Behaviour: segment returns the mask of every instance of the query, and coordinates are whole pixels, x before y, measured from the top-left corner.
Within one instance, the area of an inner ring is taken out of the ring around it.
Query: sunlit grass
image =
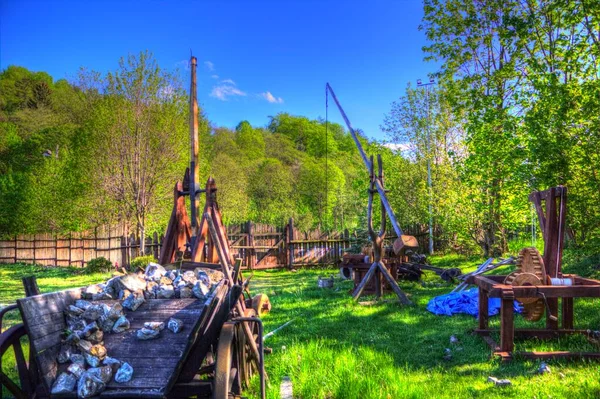
[[[268,339],[265,344],[274,350],[266,359],[269,398],[278,398],[281,379],[285,376],[291,377],[295,398],[560,398],[564,397],[591,398],[600,397],[600,364],[591,362],[549,362],[553,373],[544,375],[536,374],[540,362],[518,360],[505,365],[490,357],[490,349],[480,337],[472,334],[477,319],[464,315],[449,317],[433,315],[424,308],[431,298],[449,292],[453,286],[442,282],[434,273],[426,272],[425,281],[440,284],[423,286],[419,283],[400,283],[415,305],[406,307],[386,302],[370,306],[358,305],[349,296],[353,283],[336,278],[334,289],[317,288],[318,275],[338,274],[336,269],[301,269],[296,272],[282,271],[263,271],[255,273],[250,286],[252,293],[267,292],[273,304],[272,312],[264,317],[266,333],[293,319],[292,323]],[[102,280],[107,275],[91,275],[73,274],[76,270],[51,270],[22,266],[0,266],[1,289],[0,302],[6,304],[23,295],[20,278],[34,271],[43,292],[84,285]],[[565,339],[546,341],[517,341],[517,350],[598,350],[580,337],[570,337]],[[600,316],[597,300],[576,300],[575,313],[576,328],[600,329]],[[455,255],[431,257],[431,264],[444,267],[459,267],[465,272],[473,270],[482,260],[476,257],[468,258]],[[512,386],[500,389],[487,382],[488,376],[511,379]],[[517,327],[531,326],[541,327],[543,322],[531,324],[516,316]],[[247,395],[257,397],[258,382],[256,378]],[[4,370],[14,370],[14,360],[4,358]],[[451,349],[452,359],[448,361],[443,359],[445,348]],[[451,334],[459,338],[459,344],[449,344]],[[500,320],[494,316],[490,326],[497,328]],[[508,273],[511,266],[494,271],[498,273]],[[583,267],[575,264],[567,264],[566,269]],[[393,296],[387,295],[385,300],[392,300]]]

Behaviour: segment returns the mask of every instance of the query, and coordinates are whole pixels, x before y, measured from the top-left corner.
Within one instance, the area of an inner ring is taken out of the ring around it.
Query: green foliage
[[[149,263],[153,262],[157,262],[156,257],[155,259],[153,255],[148,255],[144,256],[139,256],[133,259],[130,264],[130,270],[134,271],[138,269],[139,268],[145,269],[148,265]]]
[[[105,273],[109,272],[113,269],[113,265],[111,261],[103,257],[99,257],[90,260],[86,266],[86,273],[90,274],[99,273]]]

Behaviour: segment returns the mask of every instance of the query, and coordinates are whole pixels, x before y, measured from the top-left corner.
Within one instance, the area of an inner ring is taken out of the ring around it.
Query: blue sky
[[[104,72],[116,68],[119,57],[147,49],[153,52],[161,67],[169,69],[183,68],[192,50],[199,60],[198,98],[209,119],[216,125],[233,127],[243,119],[262,127],[268,123],[268,116],[284,112],[316,118],[325,116],[325,83],[330,82],[354,126],[363,129],[368,137],[385,139],[379,127],[392,102],[402,94],[406,84],[435,71],[435,64],[423,62],[422,46],[426,44],[424,33],[418,29],[423,13],[421,0],[391,1],[226,1],[222,2],[108,1],[43,1],[1,0],[0,5],[0,68],[15,64],[34,70],[46,71],[57,79],[73,77],[81,66]],[[330,105],[330,120],[342,122],[338,112]]]

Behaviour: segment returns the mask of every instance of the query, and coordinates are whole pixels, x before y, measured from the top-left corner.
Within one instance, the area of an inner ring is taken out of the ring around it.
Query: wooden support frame
[[[378,154],[378,173],[376,177],[374,170],[373,156],[370,157],[370,182],[367,221],[368,219],[368,231],[372,242],[374,258],[371,266],[361,282],[357,286],[352,295],[355,300],[359,299],[364,289],[371,279],[375,277],[375,294],[378,299],[383,296],[383,290],[382,277],[386,280],[402,304],[407,305],[412,304],[406,295],[400,288],[381,260],[383,255],[383,245],[386,233],[386,228],[387,212],[383,202],[380,197],[381,212],[380,232],[376,232],[373,227],[373,206],[374,196],[378,191],[375,186],[384,187],[382,157]]]
[[[533,193],[528,197],[534,204],[545,241],[544,264],[548,280],[543,285],[533,286],[516,286],[504,284],[506,277],[501,275],[491,276],[475,275],[468,278],[467,282],[476,285],[479,290],[479,305],[478,328],[474,331],[483,337],[495,354],[505,361],[511,360],[515,355],[529,359],[547,359],[558,358],[565,359],[580,358],[600,360],[600,352],[572,352],[564,351],[542,352],[531,352],[515,351],[514,339],[550,339],[572,334],[581,334],[589,337],[590,330],[574,330],[574,298],[600,298],[600,281],[573,275],[562,275],[562,254],[565,231],[567,188],[559,186],[543,191]],[[544,297],[547,303],[546,316],[546,327],[542,329],[514,329],[514,298],[533,298]],[[492,297],[500,298],[501,304],[500,345],[489,335],[494,331],[489,328],[488,299]],[[573,285],[551,285],[551,278],[569,278]],[[562,310],[562,318],[558,320],[559,303]]]

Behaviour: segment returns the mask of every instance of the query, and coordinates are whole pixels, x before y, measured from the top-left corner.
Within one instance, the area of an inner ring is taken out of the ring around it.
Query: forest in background
[[[382,110],[382,129],[400,149],[362,137],[368,154],[382,153],[389,197],[401,225],[428,224],[430,203],[437,236],[451,248],[493,255],[504,253],[511,233],[530,234],[532,224],[537,224],[527,194],[563,183],[569,190],[568,226],[576,243],[597,246],[600,235],[600,68],[600,10],[590,0],[542,2],[507,1],[425,0],[422,27],[430,43],[423,55],[442,66],[432,77],[436,84],[425,87],[408,86],[388,110]],[[143,234],[164,230],[171,210],[174,182],[182,177],[189,158],[187,76],[161,69],[148,51],[123,58],[116,70],[103,75],[83,68],[74,79],[54,81],[48,74],[11,65],[0,73],[0,234],[79,231],[98,225],[120,223]],[[267,126],[253,126],[242,120],[235,129],[214,126],[203,115],[200,125],[201,179],[215,177],[226,224],[249,220],[281,225],[291,216],[299,228],[331,230],[365,228],[368,176],[349,133],[338,124],[282,113],[271,117]],[[427,183],[427,165],[432,169],[431,191]]]

